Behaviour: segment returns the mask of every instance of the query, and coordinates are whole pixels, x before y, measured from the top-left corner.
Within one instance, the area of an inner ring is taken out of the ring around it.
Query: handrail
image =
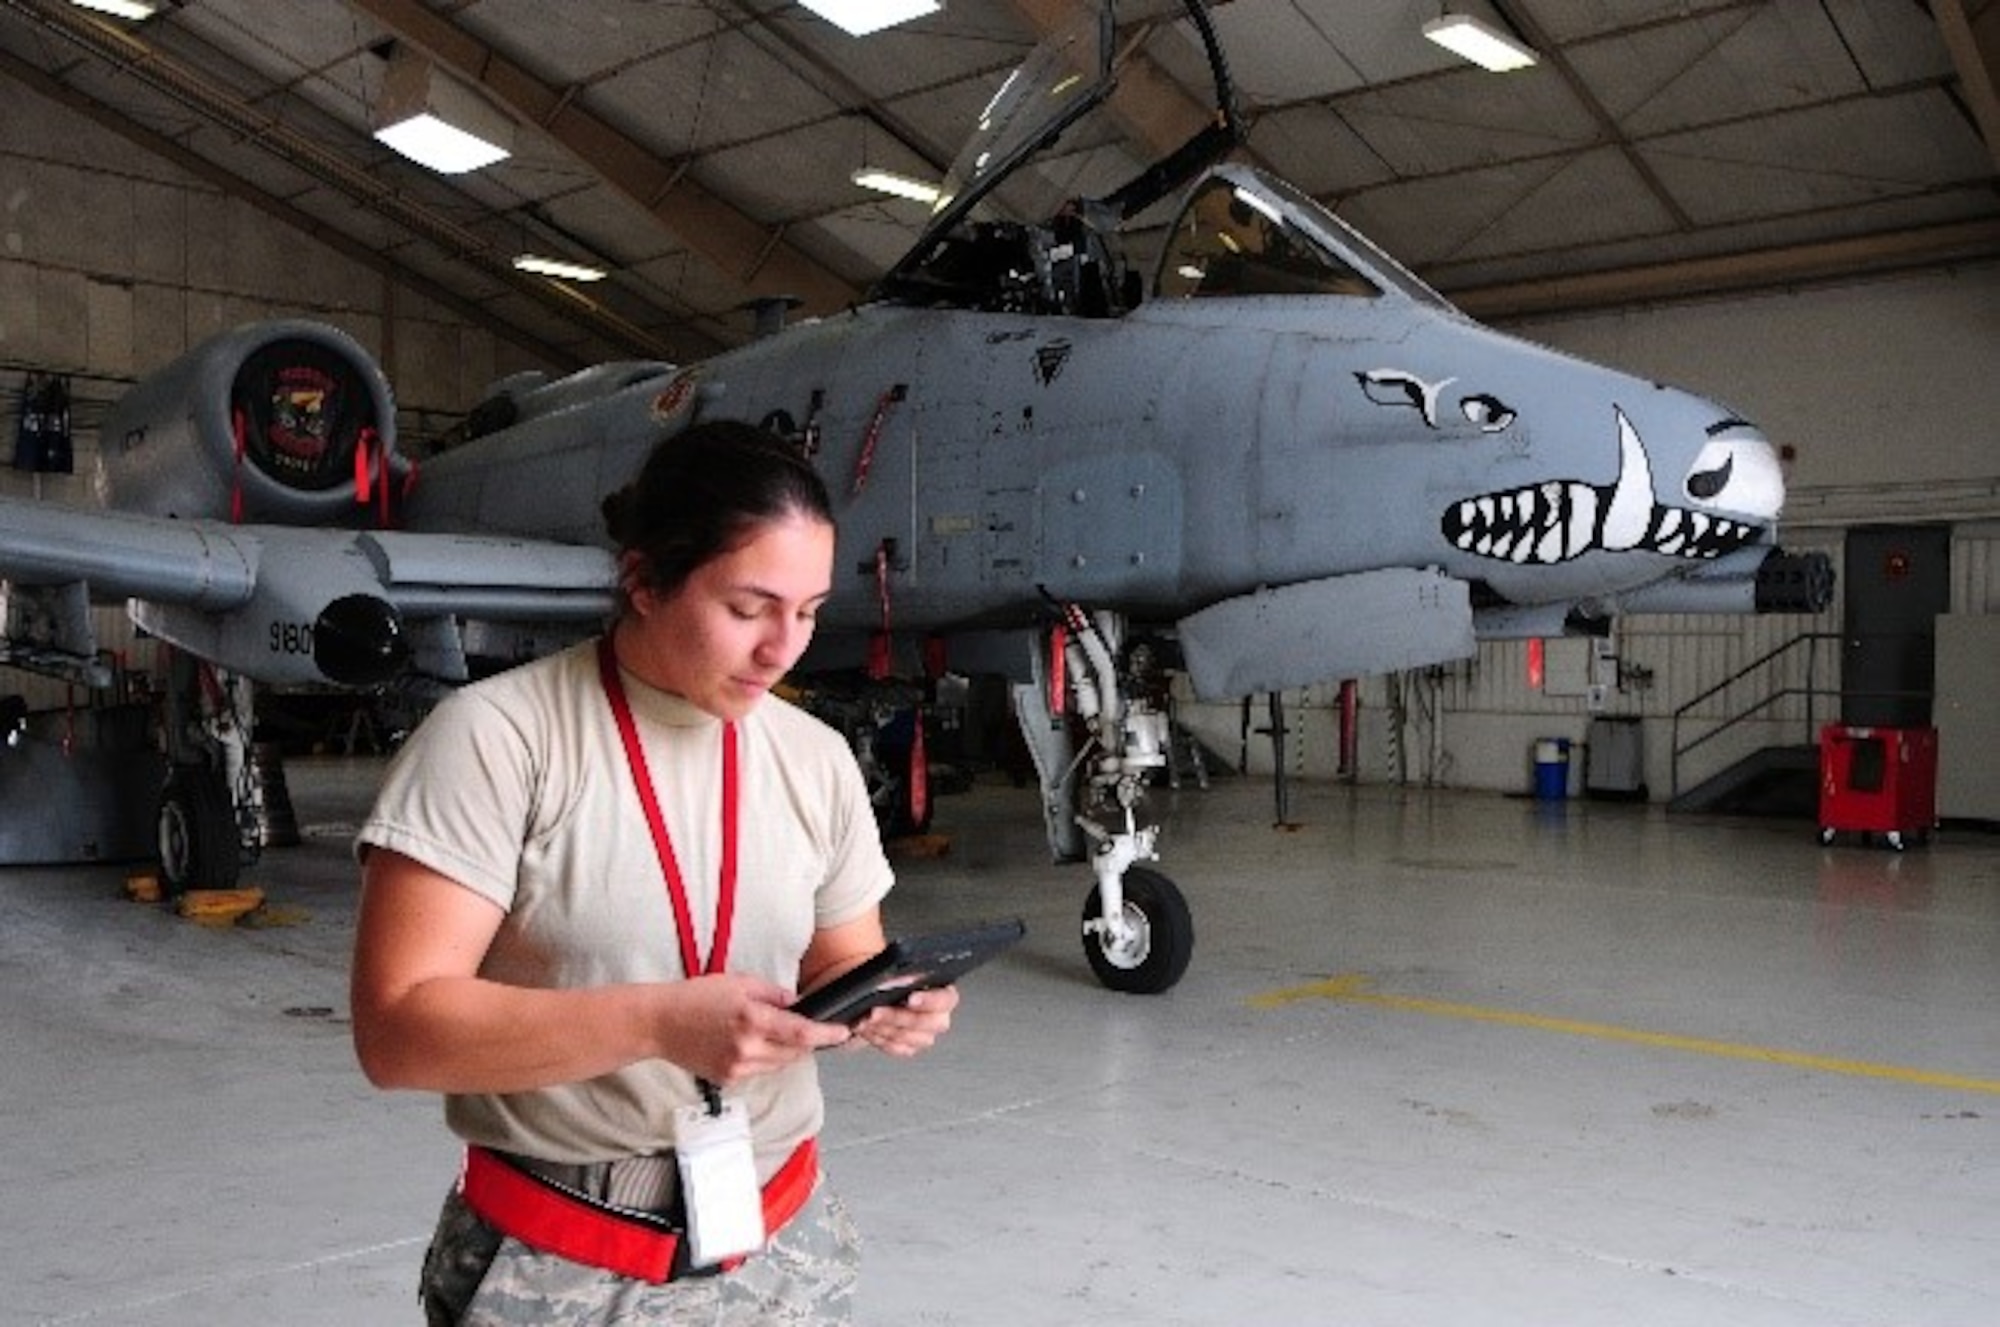
[[[1756,658],[1675,709],[1671,724],[1670,802],[1679,797],[1681,790],[1680,772],[1682,756],[1758,714],[1782,699],[1799,694],[1806,698],[1805,727],[1808,743],[1813,739],[1815,712],[1813,701],[1817,696],[1841,694],[1837,689],[1815,685],[1819,661],[1818,642],[1841,640],[1840,632],[1802,632]],[[1779,687],[1752,702],[1747,709],[1723,719],[1713,728],[1683,746],[1680,739],[1681,723],[1687,713],[1761,670],[1766,670],[1800,646],[1806,647],[1806,684],[1802,687]]]

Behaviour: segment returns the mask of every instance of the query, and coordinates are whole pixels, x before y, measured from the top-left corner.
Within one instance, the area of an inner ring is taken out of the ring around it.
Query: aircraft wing
[[[264,682],[373,686],[414,663],[420,671],[448,680],[464,679],[462,628],[467,619],[576,628],[602,620],[614,605],[615,563],[601,548],[522,539],[258,525],[167,518],[0,497],[0,661],[93,679],[99,666],[88,603],[124,599],[140,627],[217,664]]]

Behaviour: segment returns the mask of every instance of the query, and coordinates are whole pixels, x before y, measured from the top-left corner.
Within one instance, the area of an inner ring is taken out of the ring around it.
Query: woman
[[[447,1124],[470,1145],[425,1263],[421,1292],[431,1324],[848,1321],[858,1246],[839,1204],[819,1188],[814,1141],[824,1115],[813,1052],[856,1039],[898,1056],[920,1053],[947,1029],[958,995],[948,987],[875,1012],[852,1033],[789,1013],[787,1003],[882,948],[881,900],[892,884],[858,768],[838,733],[766,694],[803,653],[831,584],[834,532],[825,486],[793,448],[749,425],[708,423],[662,442],[633,483],[604,502],[625,608],[606,637],[466,687],[438,706],[397,756],[357,844],[365,875],[353,974],[354,1037],[362,1067],[375,1085],[445,1093]]]

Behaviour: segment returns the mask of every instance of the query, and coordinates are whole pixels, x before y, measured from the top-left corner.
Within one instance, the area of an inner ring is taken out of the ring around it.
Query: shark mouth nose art
[[[1576,481],[1554,480],[1462,500],[1444,512],[1442,532],[1459,550],[1520,565],[1555,565],[1595,550],[1651,552],[1692,561],[1711,560],[1750,544],[1762,536],[1762,526],[1694,509],[1664,506],[1654,502],[1649,458],[1635,429],[1620,410],[1618,417],[1621,463],[1617,484],[1603,487]],[[1718,488],[1728,480],[1725,468],[1710,487]]]

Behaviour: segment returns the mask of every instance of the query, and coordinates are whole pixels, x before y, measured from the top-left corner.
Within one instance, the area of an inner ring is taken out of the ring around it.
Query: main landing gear
[[[157,822],[157,843],[162,887],[173,896],[195,888],[225,890],[236,887],[243,868],[255,862],[263,844],[258,822],[262,796],[249,758],[253,716],[252,683],[176,650],[168,678],[166,732],[169,773],[161,793]]]
[[[1108,611],[1089,616],[1076,605],[1066,605],[1062,621],[1034,651],[1034,681],[1014,687],[1014,708],[1038,775],[1051,851],[1057,861],[1089,858],[1096,881],[1082,911],[1082,942],[1089,964],[1100,981],[1113,990],[1144,994],[1164,993],[1181,979],[1191,959],[1194,937],[1191,913],[1179,889],[1163,874],[1135,863],[1156,859],[1157,825],[1139,823],[1138,811],[1149,776],[1168,762],[1169,721],[1166,712],[1147,696],[1135,694],[1119,661],[1123,619]],[[1082,744],[1078,751],[1069,720],[1073,712],[1081,722]]]

